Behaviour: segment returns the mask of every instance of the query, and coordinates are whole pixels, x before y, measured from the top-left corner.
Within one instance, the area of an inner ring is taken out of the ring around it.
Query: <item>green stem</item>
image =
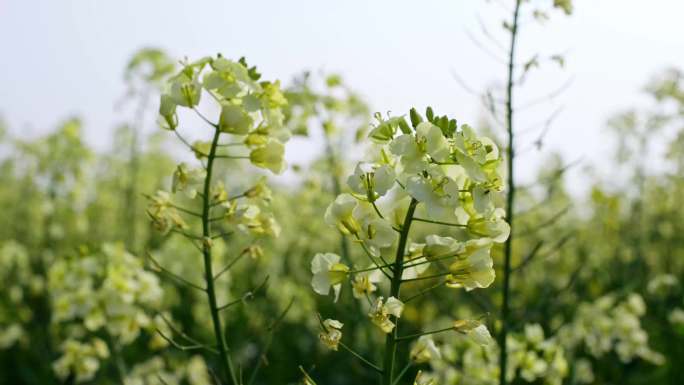
[[[390,296],[399,299],[404,264],[404,256],[409,233],[414,214],[418,201],[412,198],[410,203],[402,226],[397,250],[393,269],[393,273],[391,281]],[[381,380],[381,385],[392,385],[396,353],[397,341],[398,319],[392,315],[391,319],[396,325],[392,332],[387,334],[386,338],[383,368],[383,374]]]
[[[140,134],[138,131],[142,131],[144,124],[145,111],[149,102],[149,89],[146,88],[141,95],[140,103],[136,112],[131,132],[131,138],[129,160],[129,183],[125,191],[124,212],[125,228],[127,228],[126,239],[127,250],[134,251],[137,240],[137,222],[135,218],[137,211],[137,183],[140,171],[140,150],[139,146]]]
[[[426,289],[421,289],[420,288],[419,293],[415,294],[402,302],[407,303],[415,299],[422,297],[422,296],[427,294],[433,290],[441,287],[445,286],[446,281],[440,281],[440,282],[434,285],[429,287]]]
[[[409,369],[413,366],[413,362],[409,361],[407,365],[402,369],[395,380],[393,381],[392,385],[394,385],[398,384],[403,377]]]
[[[427,276],[422,276],[408,279],[404,279],[400,282],[405,283],[419,281],[425,280],[442,277],[453,273],[447,271],[445,272],[443,272]]]
[[[506,342],[507,338],[509,319],[509,301],[512,247],[514,218],[514,210],[513,210],[515,195],[514,166],[514,156],[513,105],[513,80],[515,65],[515,52],[518,29],[518,20],[519,12],[522,0],[516,0],[511,29],[511,36],[508,63],[507,95],[506,104],[506,119],[508,142],[507,154],[508,158],[507,166],[508,170],[508,188],[506,212],[506,217],[510,226],[510,236],[506,241],[504,247],[503,296],[501,312],[501,330],[499,334],[500,357],[499,358],[500,365],[499,382],[500,385],[506,385],[507,361],[507,346]]]
[[[455,258],[459,257],[459,254],[451,254],[454,252],[450,252],[444,253],[419,262],[412,262],[408,264],[404,265],[404,270],[407,268],[418,266],[426,264],[438,262],[444,260]],[[390,268],[394,266],[394,264],[388,264],[378,265],[376,264],[375,266],[363,269],[357,269],[351,270],[347,273],[352,274],[359,273],[377,270],[385,268]]]
[[[422,222],[435,224],[448,226],[457,227],[467,227],[467,225],[440,221],[432,220],[421,218],[414,218],[415,221],[419,221]]]
[[[384,265],[381,265],[375,261],[373,255],[367,247],[359,237],[357,233],[355,236],[365,253],[376,268],[378,269],[390,280],[393,278],[386,272],[382,266],[387,267],[391,267],[394,265],[391,265],[385,261],[382,257],[382,255],[380,255],[380,257]]]
[[[428,335],[440,333],[448,331],[453,331],[455,327],[451,326],[449,327],[435,330],[424,332],[409,335],[405,336],[397,337],[396,340],[398,342],[417,338],[426,335]]]
[[[119,382],[124,385],[125,383],[127,371],[125,362],[122,357],[121,352],[121,348],[120,346],[109,333],[107,335],[109,340],[110,348],[115,367]]]
[[[373,369],[374,370],[381,373],[383,372],[383,370],[356,352],[345,344],[341,342],[338,342],[340,346],[347,351],[366,365]]]
[[[214,331],[220,358],[220,363],[226,379],[230,379],[234,385],[238,384],[237,378],[232,363],[228,354],[228,350],[219,313],[216,296],[214,275],[212,265],[212,254],[211,247],[205,242],[202,249],[203,254],[207,296],[209,302]],[[206,177],[204,183],[202,220],[202,226],[203,236],[207,239],[211,238],[210,219],[210,214],[211,208],[210,204],[212,172],[217,148],[220,135],[220,131],[216,128],[207,162]]]

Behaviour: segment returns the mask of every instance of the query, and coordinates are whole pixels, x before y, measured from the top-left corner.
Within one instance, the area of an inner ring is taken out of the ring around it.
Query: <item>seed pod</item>
[[[401,118],[399,121],[399,127],[403,134],[411,134],[412,131],[404,119],[405,118]]]
[[[434,113],[432,108],[429,105],[426,110],[426,117],[428,121],[432,122],[434,117]]]
[[[423,121],[422,117],[419,114],[415,109],[416,108],[411,108],[410,113],[410,119],[413,126],[415,128]]]

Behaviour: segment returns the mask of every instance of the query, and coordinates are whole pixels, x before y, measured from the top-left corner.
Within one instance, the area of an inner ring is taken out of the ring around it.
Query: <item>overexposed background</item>
[[[0,0],[0,44],[3,54],[1,77],[0,111],[11,131],[28,137],[49,131],[62,119],[73,114],[83,117],[89,142],[106,149],[112,128],[129,118],[113,107],[124,93],[123,70],[131,55],[139,48],[150,46],[163,48],[174,56],[194,58],[220,52],[229,57],[246,56],[250,63],[257,64],[267,79],[281,78],[286,84],[292,76],[305,69],[337,72],[369,101],[374,110],[404,114],[410,107],[432,105],[438,114],[448,113],[461,121],[476,124],[484,114],[480,100],[468,92],[454,79],[454,72],[477,92],[502,82],[506,70],[493,56],[506,57],[482,35],[480,20],[507,45],[501,26],[508,0],[420,0],[275,1],[179,0]],[[545,119],[558,108],[563,108],[546,138],[544,152],[560,150],[568,162],[578,159],[597,164],[608,155],[611,143],[604,127],[606,118],[624,108],[650,103],[640,90],[657,71],[684,63],[684,1],[672,0],[575,0],[575,13],[569,18],[558,11],[551,13],[551,20],[540,28],[524,17],[519,58],[522,62],[537,53],[545,56],[564,52],[568,65],[562,70],[548,62],[532,74],[519,93],[519,105],[548,94],[572,79],[569,88],[552,100],[521,111],[516,124],[521,131]],[[542,157],[535,151],[525,151],[519,162],[522,177],[530,179]],[[288,159],[300,163],[315,156],[314,149],[289,147]],[[536,137],[534,131],[520,136],[520,145],[526,148]],[[468,34],[490,47],[491,56],[479,49]],[[531,0],[543,4],[552,0]]]

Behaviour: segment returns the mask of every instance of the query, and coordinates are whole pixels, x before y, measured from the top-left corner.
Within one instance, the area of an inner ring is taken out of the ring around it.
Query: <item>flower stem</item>
[[[422,222],[435,224],[448,226],[457,227],[467,227],[467,225],[454,223],[439,221],[426,219],[424,218],[414,218],[415,221],[419,221]]]
[[[232,384],[237,385],[238,383],[232,363],[228,354],[228,350],[224,334],[216,298],[214,274],[212,268],[212,253],[210,245],[204,243],[202,250],[203,254],[206,285],[206,290],[210,307],[211,314],[215,337],[220,357],[220,365],[226,380],[229,380]],[[207,239],[211,237],[210,220],[210,214],[211,208],[210,204],[212,172],[217,148],[220,135],[220,131],[215,129],[214,135],[207,162],[206,177],[204,181],[204,192],[202,196],[203,200],[202,225],[203,236]]]
[[[443,286],[445,286],[446,281],[441,281],[436,284],[425,289],[421,289],[420,288],[419,293],[415,294],[402,302],[407,303],[422,296],[427,294],[433,290],[434,290]]]
[[[504,247],[503,288],[501,314],[501,329],[499,335],[500,356],[499,359],[500,366],[499,375],[499,385],[506,385],[507,381],[506,377],[507,371],[507,338],[509,319],[509,301],[511,266],[512,244],[513,239],[514,213],[513,207],[515,194],[514,163],[515,151],[514,153],[513,108],[513,79],[515,67],[515,52],[518,29],[518,17],[522,0],[516,0],[510,32],[510,45],[508,63],[507,96],[506,101],[506,119],[508,146],[507,150],[508,160],[507,164],[508,172],[508,188],[506,212],[506,218],[510,227],[510,235],[505,242]]]
[[[446,271],[444,272],[438,273],[432,275],[415,277],[416,278],[403,279],[401,282],[403,283],[419,281],[425,280],[442,277],[453,273]]]
[[[112,357],[116,371],[119,382],[123,384],[126,382],[126,376],[127,370],[125,362],[122,357],[121,352],[121,347],[115,339],[110,335],[112,334],[107,333],[108,341],[110,346],[110,350],[112,353]]]
[[[390,295],[398,299],[400,292],[400,288],[402,281],[402,276],[404,265],[404,256],[409,233],[414,214],[418,201],[412,198],[410,203],[402,226],[394,264],[391,282]],[[398,319],[392,315],[392,321],[396,325],[392,332],[387,334],[386,338],[383,368],[383,374],[381,380],[381,385],[393,385],[393,379],[397,342]]]
[[[402,341],[404,341],[427,335],[435,334],[454,330],[454,329],[453,325],[449,327],[435,330],[424,332],[409,335],[405,336],[397,337],[396,340],[397,342]]]
[[[399,382],[409,369],[413,366],[413,362],[409,361],[407,365],[401,370],[397,377],[393,382],[392,385],[395,385],[399,383]]]
[[[366,365],[373,369],[374,370],[381,373],[383,372],[383,370],[356,352],[345,344],[340,341],[339,344],[341,347],[347,351]]]

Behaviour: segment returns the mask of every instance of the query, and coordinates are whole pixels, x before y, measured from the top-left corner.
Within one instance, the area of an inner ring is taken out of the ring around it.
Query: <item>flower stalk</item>
[[[399,298],[404,266],[404,257],[407,242],[416,207],[419,202],[412,197],[402,226],[394,264],[392,271],[392,275],[390,293],[391,297]],[[396,358],[398,319],[393,315],[391,321],[397,325],[392,332],[387,334],[386,338],[383,365],[383,372],[381,385],[392,385],[394,378],[393,376]]]
[[[224,330],[220,316],[216,296],[214,275],[212,265],[212,253],[210,244],[204,243],[202,248],[206,286],[206,291],[209,304],[216,343],[218,349],[222,371],[225,376],[235,385],[239,384],[235,372],[232,362],[230,358],[224,334]],[[210,199],[211,195],[211,183],[215,158],[220,136],[220,132],[218,128],[214,126],[215,131],[208,157],[202,197],[202,231],[203,235],[206,239],[211,237],[210,219],[211,211]]]
[[[507,147],[507,165],[508,177],[507,184],[506,217],[510,227],[510,236],[505,240],[504,247],[503,286],[501,313],[501,328],[498,342],[500,349],[499,366],[500,364],[499,385],[506,385],[507,361],[507,338],[509,322],[509,304],[511,269],[511,263],[513,236],[515,195],[514,162],[515,158],[513,121],[514,117],[513,96],[516,45],[518,33],[518,17],[522,0],[516,0],[510,31],[510,47],[509,51],[506,96],[506,125],[508,146]]]

